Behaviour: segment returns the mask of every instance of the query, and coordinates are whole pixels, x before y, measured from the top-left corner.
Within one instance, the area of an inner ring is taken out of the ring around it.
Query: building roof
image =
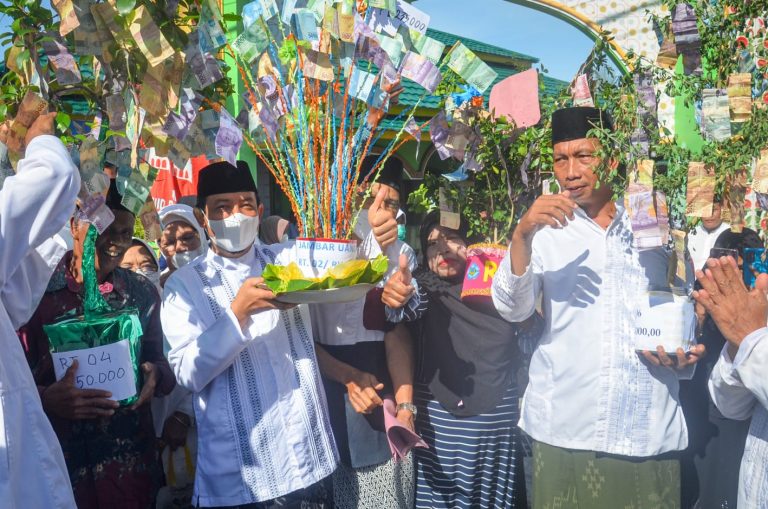
[[[433,29],[427,29],[427,35],[450,47],[458,41],[461,41],[466,47],[474,52],[489,55],[512,59],[520,60],[532,63],[538,63],[539,59],[532,56],[516,52],[468,38]]]
[[[426,90],[416,83],[407,79],[402,80],[403,91],[400,96],[399,102],[405,106],[415,106]],[[563,88],[567,87],[568,83],[540,73],[540,82],[543,86],[541,92],[541,96],[550,96],[557,95],[561,92]],[[499,82],[523,70],[498,64],[489,65],[499,74],[492,84],[483,94],[487,105],[492,88]],[[439,107],[440,99],[438,96],[431,95],[423,98],[419,104],[419,108],[436,109]]]

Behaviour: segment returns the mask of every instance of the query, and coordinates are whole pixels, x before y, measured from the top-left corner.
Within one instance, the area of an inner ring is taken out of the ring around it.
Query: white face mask
[[[171,263],[174,267],[178,269],[190,263],[194,259],[199,256],[203,253],[202,246],[194,250],[182,252],[176,252],[171,258]]]
[[[235,253],[243,251],[253,245],[258,235],[259,227],[259,216],[247,216],[241,213],[236,213],[223,220],[208,220],[213,236],[212,240],[219,248],[231,253]]]
[[[161,275],[158,271],[142,269],[135,271],[139,274],[150,280],[160,292],[161,290],[160,279]]]

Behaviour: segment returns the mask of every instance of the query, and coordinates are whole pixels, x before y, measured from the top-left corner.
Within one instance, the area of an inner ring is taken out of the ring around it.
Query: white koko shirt
[[[337,467],[337,454],[327,413],[327,406],[315,356],[309,312],[304,305],[285,311],[271,310],[254,313],[244,331],[229,307],[245,279],[261,275],[265,263],[285,265],[295,260],[293,243],[268,246],[256,245],[245,255],[236,259],[222,258],[211,250],[175,272],[166,283],[161,317],[166,338],[171,347],[169,360],[179,383],[194,393],[194,408],[198,431],[198,457],[193,502],[202,506],[234,506],[269,500],[307,487],[330,475]]]
[[[334,346],[347,346],[370,341],[384,341],[384,331],[366,329],[363,322],[363,316],[366,298],[362,298],[348,303],[316,304],[310,306],[313,327],[315,331],[315,339],[319,344]],[[361,238],[359,251],[372,260],[382,252],[371,231],[367,216],[367,208],[358,212],[355,230],[356,237]],[[399,269],[399,257],[402,253],[407,256],[410,272],[414,272],[418,265],[414,250],[404,242],[397,240],[385,251],[389,261],[387,273],[378,286],[384,286],[384,281]],[[386,307],[385,312],[388,320],[395,322],[401,321],[404,313],[403,309],[395,310]],[[407,306],[416,308],[421,301],[417,290]],[[418,291],[418,284],[414,278],[411,282]]]
[[[520,426],[536,440],[559,447],[637,457],[646,457],[686,448],[688,439],[683,413],[677,399],[679,386],[678,373],[666,368],[650,365],[636,353],[635,314],[648,295],[648,287],[666,287],[670,252],[662,247],[640,251],[633,247],[631,224],[622,206],[617,203],[617,213],[610,227],[603,229],[578,208],[574,219],[562,229],[544,228],[534,236],[531,263],[522,277],[513,276],[508,253],[494,277],[493,296],[495,305],[501,316],[512,322],[522,321],[533,314],[538,296],[542,298],[545,329],[532,357],[529,373],[529,383],[523,399]],[[690,322],[684,329],[692,342],[694,334],[694,317],[690,312]],[[692,376],[690,368],[684,375]]]
[[[722,223],[720,226],[711,232],[708,232],[700,223],[688,236],[688,247],[693,263],[695,269],[698,270],[702,269],[706,261],[709,257],[711,251],[721,233],[730,229],[729,223]]]
[[[0,505],[10,509],[35,507],[58,508],[74,508],[75,504],[67,470],[58,440],[42,407],[37,388],[15,331],[30,319],[44,293],[53,271],[66,251],[66,247],[51,239],[64,225],[74,210],[76,197],[80,187],[80,177],[62,142],[53,136],[38,136],[32,140],[26,150],[26,157],[19,162],[17,174],[6,178],[0,193],[0,356]]]
[[[712,398],[718,408],[726,418],[741,420],[752,418],[740,469],[738,503],[738,508],[768,508],[768,328],[764,328],[752,333],[744,339],[735,358],[731,359],[727,351],[728,343],[724,346],[719,359],[710,376],[709,387]]]

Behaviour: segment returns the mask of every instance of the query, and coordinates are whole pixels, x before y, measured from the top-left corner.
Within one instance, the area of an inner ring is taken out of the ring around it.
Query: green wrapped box
[[[110,390],[121,405],[131,405],[138,399],[141,383],[139,368],[141,340],[143,333],[137,310],[132,308],[114,311],[99,292],[95,271],[95,241],[97,234],[95,228],[91,226],[86,240],[82,265],[85,291],[84,306],[84,315],[74,317],[70,314],[62,317],[53,324],[44,326],[44,330],[48,338],[57,379],[61,378],[74,359],[78,360],[78,369],[74,379],[77,388]]]

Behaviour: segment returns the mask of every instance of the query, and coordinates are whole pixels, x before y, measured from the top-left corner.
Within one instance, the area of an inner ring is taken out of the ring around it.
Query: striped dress
[[[417,430],[428,444],[429,449],[416,448],[417,489],[415,507],[419,509],[458,508],[502,508],[525,507],[523,489],[515,483],[524,484],[522,472],[517,477],[516,460],[522,447],[517,426],[519,415],[517,388],[513,381],[499,404],[492,412],[468,417],[457,417],[444,409],[425,385],[415,385],[415,402],[418,408]]]

